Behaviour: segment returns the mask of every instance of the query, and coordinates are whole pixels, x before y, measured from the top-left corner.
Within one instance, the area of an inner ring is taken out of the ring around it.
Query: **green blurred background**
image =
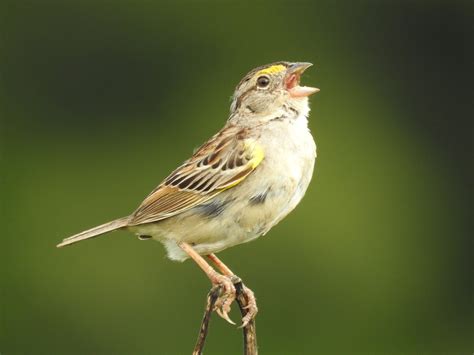
[[[265,237],[219,254],[255,291],[259,301],[258,331],[261,354],[398,354],[419,353],[472,354],[473,344],[471,200],[472,130],[473,3],[450,1],[363,2],[345,1],[282,2],[258,1],[253,3],[180,1],[1,1],[0,107],[1,119],[1,219],[0,354],[184,354],[191,353],[210,283],[192,262],[170,263],[159,243],[140,241],[124,231],[62,250],[54,247],[63,237],[133,211],[145,195],[196,148],[226,122],[230,94],[242,76],[253,67],[278,60],[309,61],[316,65],[304,75],[304,83],[322,88],[313,98],[310,125],[319,145],[315,178],[300,207]],[[215,316],[206,348],[206,354],[240,354],[241,332]]]

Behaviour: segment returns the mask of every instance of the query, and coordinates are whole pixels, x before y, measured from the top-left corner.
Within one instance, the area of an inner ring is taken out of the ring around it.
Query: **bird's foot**
[[[240,278],[234,275],[230,276],[223,275],[216,273],[212,278],[213,285],[220,288],[220,293],[214,305],[214,309],[218,315],[230,323],[236,325],[230,318],[228,314],[231,309],[231,305],[237,297],[236,284],[242,285],[239,289],[245,300],[246,306],[243,308],[247,311],[242,319],[242,324],[240,328],[246,327],[252,319],[253,320],[258,312],[255,295],[253,291],[245,286],[242,282]]]
[[[218,314],[221,317],[231,324],[236,325],[230,318],[228,314],[230,312],[232,303],[236,297],[236,291],[233,278],[216,273],[212,275],[211,280],[212,284],[216,287],[220,287],[220,293],[214,305],[214,309]]]
[[[255,296],[253,291],[242,284],[242,293],[246,300],[247,304],[244,308],[248,311],[242,319],[242,324],[239,328],[243,328],[248,325],[250,321],[254,319],[258,312],[258,310]]]

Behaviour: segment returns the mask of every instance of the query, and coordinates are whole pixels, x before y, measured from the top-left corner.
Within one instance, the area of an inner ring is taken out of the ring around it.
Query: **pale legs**
[[[234,284],[242,281],[224,264],[224,263],[213,254],[207,256],[222,273],[222,274],[217,273],[206,261],[203,257],[196,252],[189,243],[181,242],[178,244],[198,265],[206,274],[211,281],[212,284],[221,286],[223,292],[216,303],[216,311],[219,315],[230,323],[235,324],[229,317],[228,314],[230,310],[230,307],[236,296],[236,290]],[[243,293],[247,300],[247,313],[242,320],[242,326],[244,327],[254,318],[258,311],[254,294],[251,290],[244,286],[243,287]]]

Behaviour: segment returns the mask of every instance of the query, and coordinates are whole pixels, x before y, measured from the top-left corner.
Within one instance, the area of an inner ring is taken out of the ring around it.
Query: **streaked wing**
[[[158,221],[176,215],[210,199],[219,193],[236,185],[247,177],[260,163],[264,157],[263,149],[252,139],[247,137],[245,129],[233,126],[227,126],[196,151],[193,156],[166,178],[142,203],[133,215],[129,225],[136,225]]]

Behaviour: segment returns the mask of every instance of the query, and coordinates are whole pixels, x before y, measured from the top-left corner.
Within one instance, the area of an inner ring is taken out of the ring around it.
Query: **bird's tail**
[[[116,230],[127,226],[130,217],[123,217],[107,223],[100,225],[77,234],[72,236],[65,239],[59,244],[58,243],[57,248],[65,246],[84,240],[96,237],[108,232]]]

